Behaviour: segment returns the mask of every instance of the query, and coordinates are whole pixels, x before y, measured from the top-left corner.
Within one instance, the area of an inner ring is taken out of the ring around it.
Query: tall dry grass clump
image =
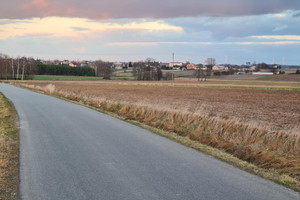
[[[266,127],[257,126],[257,124],[251,123],[241,123],[234,120],[204,116],[200,114],[170,110],[171,109],[157,109],[147,106],[142,106],[131,104],[122,104],[105,100],[90,96],[81,95],[74,92],[57,90],[49,91],[49,87],[53,88],[51,85],[40,89],[47,93],[51,93],[71,100],[80,102],[107,111],[113,112],[127,119],[136,120],[151,126],[178,134],[178,135],[187,137],[193,140],[219,149],[229,153],[241,159],[254,164],[262,168],[276,170],[277,172],[287,174],[299,180],[300,180],[300,133],[296,131],[293,133],[277,130],[272,130]],[[29,86],[31,89],[33,86]]]
[[[258,128],[250,124],[239,124],[229,120],[216,119],[212,118],[210,119],[206,117],[184,113],[155,110],[148,107],[139,107],[127,105],[118,110],[118,114],[122,115],[130,119],[134,119],[155,127],[176,133],[182,136],[186,136],[201,143],[223,150],[230,153],[243,160],[250,162],[267,169],[272,168],[299,178],[300,166],[300,147],[299,134],[290,134],[282,131],[276,132]]]
[[[54,93],[56,88],[55,89],[55,85],[51,84],[49,84],[44,87],[44,91],[49,94],[53,94]]]

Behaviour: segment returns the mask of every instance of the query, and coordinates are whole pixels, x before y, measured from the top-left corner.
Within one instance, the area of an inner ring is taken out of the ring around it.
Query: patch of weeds
[[[290,185],[294,183],[296,181],[294,179],[287,175],[282,175],[280,178],[279,182],[283,185]]]

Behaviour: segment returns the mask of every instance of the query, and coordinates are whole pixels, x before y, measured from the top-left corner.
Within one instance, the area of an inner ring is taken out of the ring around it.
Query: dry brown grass
[[[18,177],[19,157],[19,152],[18,137],[16,125],[16,114],[9,102],[8,102],[0,92],[0,199],[7,200],[18,199],[18,189],[19,181]]]
[[[182,83],[162,83],[130,82],[52,82],[52,86],[47,86],[48,83],[33,82],[24,86],[49,92],[47,88],[52,88],[51,92],[55,95],[115,113],[128,119],[137,120],[145,124],[178,134],[187,137],[192,140],[223,150],[241,159],[254,164],[262,168],[275,171],[281,174],[286,174],[300,181],[300,134],[299,130],[300,104],[300,91],[273,90],[227,89],[181,86]]]

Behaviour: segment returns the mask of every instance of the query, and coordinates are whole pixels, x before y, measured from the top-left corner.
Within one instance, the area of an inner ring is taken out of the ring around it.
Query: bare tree
[[[142,62],[134,63],[133,66],[133,74],[135,78],[136,76],[136,80],[161,80],[162,78],[162,72],[158,62],[147,62],[150,60],[146,60],[146,62]]]
[[[199,64],[195,70],[194,72],[194,76],[199,80],[197,81],[206,81],[206,80],[208,73],[208,69],[204,68],[205,67],[201,64]]]
[[[11,57],[11,61],[12,73],[12,79],[15,79],[15,73],[14,75],[15,70],[14,65],[14,61]]]
[[[18,81],[19,79],[19,72],[20,64],[20,60],[21,59],[17,58],[17,77],[16,77]]]
[[[23,57],[21,63],[22,61],[22,71],[21,80],[24,80],[25,66],[26,65],[25,61],[25,57]]]
[[[109,62],[103,62],[102,60],[98,60],[96,61],[92,63],[91,62],[91,67],[95,69],[96,75],[104,78],[105,79],[109,79],[107,80],[111,79],[111,78],[113,71],[113,64]]]
[[[210,70],[212,70],[212,67],[217,64],[216,63],[216,62],[215,58],[207,58],[205,61],[205,66]]]
[[[23,57],[20,61],[19,57],[18,59],[15,59],[6,55],[2,54],[0,54],[0,79],[7,79],[5,80],[12,79],[19,79],[20,69],[21,66],[22,68],[22,80],[27,79],[31,79],[33,76],[37,71],[37,67],[33,58],[27,58]],[[22,66],[20,64],[21,62]]]

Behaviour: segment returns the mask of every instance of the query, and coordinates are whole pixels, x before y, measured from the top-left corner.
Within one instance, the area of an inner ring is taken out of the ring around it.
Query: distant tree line
[[[71,67],[63,65],[51,65],[39,64],[37,65],[38,69],[38,74],[41,75],[62,75],[79,76],[95,76],[95,70],[89,67]]]
[[[29,58],[23,57],[13,58],[3,54],[0,54],[0,79],[9,80],[21,80],[32,79],[33,75],[37,73],[37,67],[33,58]]]

